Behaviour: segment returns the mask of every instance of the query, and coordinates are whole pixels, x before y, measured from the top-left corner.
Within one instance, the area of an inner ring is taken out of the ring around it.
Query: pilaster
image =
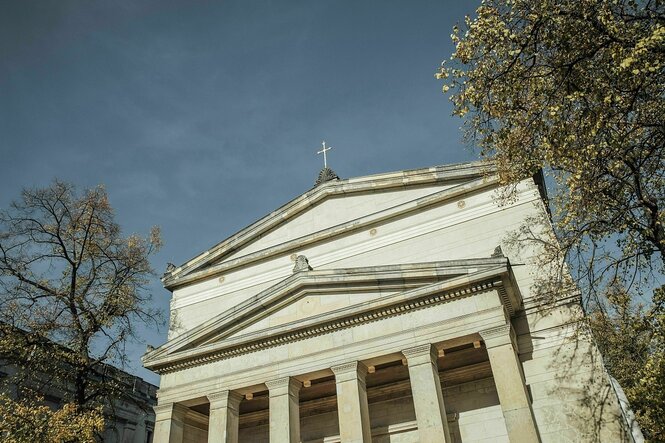
[[[285,377],[270,381],[265,383],[269,390],[269,435],[271,443],[300,443],[299,395],[302,383],[291,377]]]
[[[418,425],[419,443],[434,443],[443,441],[447,443],[452,442],[449,431],[441,386],[438,374],[436,349],[430,344],[425,344],[401,351],[407,361],[416,419]]]
[[[371,443],[371,433],[368,404],[365,380],[368,369],[363,363],[356,361],[331,367],[335,376],[337,397],[339,424],[341,441],[345,443]]]

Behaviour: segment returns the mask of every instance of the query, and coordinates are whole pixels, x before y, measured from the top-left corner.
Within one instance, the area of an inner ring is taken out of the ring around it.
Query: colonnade
[[[509,324],[479,332],[488,351],[490,364],[510,442],[538,442],[539,438],[516,346],[514,334]],[[420,443],[452,443],[446,417],[446,412],[437,365],[438,351],[432,343],[427,343],[402,350],[408,369]],[[361,361],[351,361],[330,367],[335,377],[340,438],[342,443],[371,443],[371,429],[365,380],[368,372],[367,366]],[[303,384],[292,376],[265,381],[269,395],[269,435],[271,443],[300,443],[299,393]],[[234,443],[238,442],[239,407],[242,396],[230,389],[207,394],[210,405],[208,443]],[[175,403],[166,403],[156,407],[155,443],[183,443],[184,418],[187,408]]]

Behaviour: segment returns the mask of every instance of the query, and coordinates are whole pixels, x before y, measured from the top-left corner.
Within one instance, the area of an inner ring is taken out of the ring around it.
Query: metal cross
[[[319,154],[323,153],[324,161],[324,168],[327,168],[327,154],[326,156],[327,151],[331,150],[333,148],[331,147],[326,147],[326,143],[324,140],[322,143],[322,150],[316,152]]]

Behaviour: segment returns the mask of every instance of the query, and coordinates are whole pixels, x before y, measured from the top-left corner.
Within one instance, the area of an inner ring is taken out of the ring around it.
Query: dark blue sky
[[[104,183],[125,233],[147,233],[151,225],[161,225],[165,246],[152,262],[159,275],[168,261],[180,264],[312,187],[323,161],[316,153],[323,139],[333,146],[328,163],[342,178],[474,159],[474,151],[462,145],[459,120],[450,116],[451,108],[434,77],[435,68],[453,51],[449,36],[453,25],[472,13],[477,1],[196,1],[134,0],[128,1],[0,0],[0,207],[6,207],[23,187],[46,186],[56,177],[86,187]],[[134,363],[129,369],[154,383],[159,378],[139,366],[145,346],[139,343],[130,350]],[[169,295],[156,278],[151,286],[156,304],[167,311]],[[166,327],[161,331],[145,331],[145,341],[158,346],[165,341]]]

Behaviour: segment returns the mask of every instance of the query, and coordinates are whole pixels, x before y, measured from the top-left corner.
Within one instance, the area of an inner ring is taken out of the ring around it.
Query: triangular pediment
[[[275,256],[289,254],[308,245],[324,241],[329,241],[389,220],[407,216],[429,206],[451,202],[463,195],[494,184],[496,179],[487,175],[491,170],[485,163],[467,163],[362,177],[354,179],[329,181],[318,186],[212,248],[180,266],[169,271],[162,279],[165,287],[171,289],[213,276]]]
[[[144,365],[154,370],[159,370],[166,365],[173,365],[175,361],[185,361],[193,359],[204,359],[223,350],[246,349],[271,343],[277,343],[287,335],[297,334],[301,331],[327,327],[352,318],[370,318],[382,309],[388,309],[410,300],[415,303],[423,297],[447,291],[456,296],[464,296],[473,293],[468,288],[474,285],[481,285],[494,278],[510,278],[509,265],[506,258],[489,258],[415,264],[360,268],[304,271],[298,272],[229,310],[173,339],[144,357]],[[507,291],[506,302],[509,311],[517,308],[519,297]],[[315,311],[303,309],[308,303],[316,307]]]

